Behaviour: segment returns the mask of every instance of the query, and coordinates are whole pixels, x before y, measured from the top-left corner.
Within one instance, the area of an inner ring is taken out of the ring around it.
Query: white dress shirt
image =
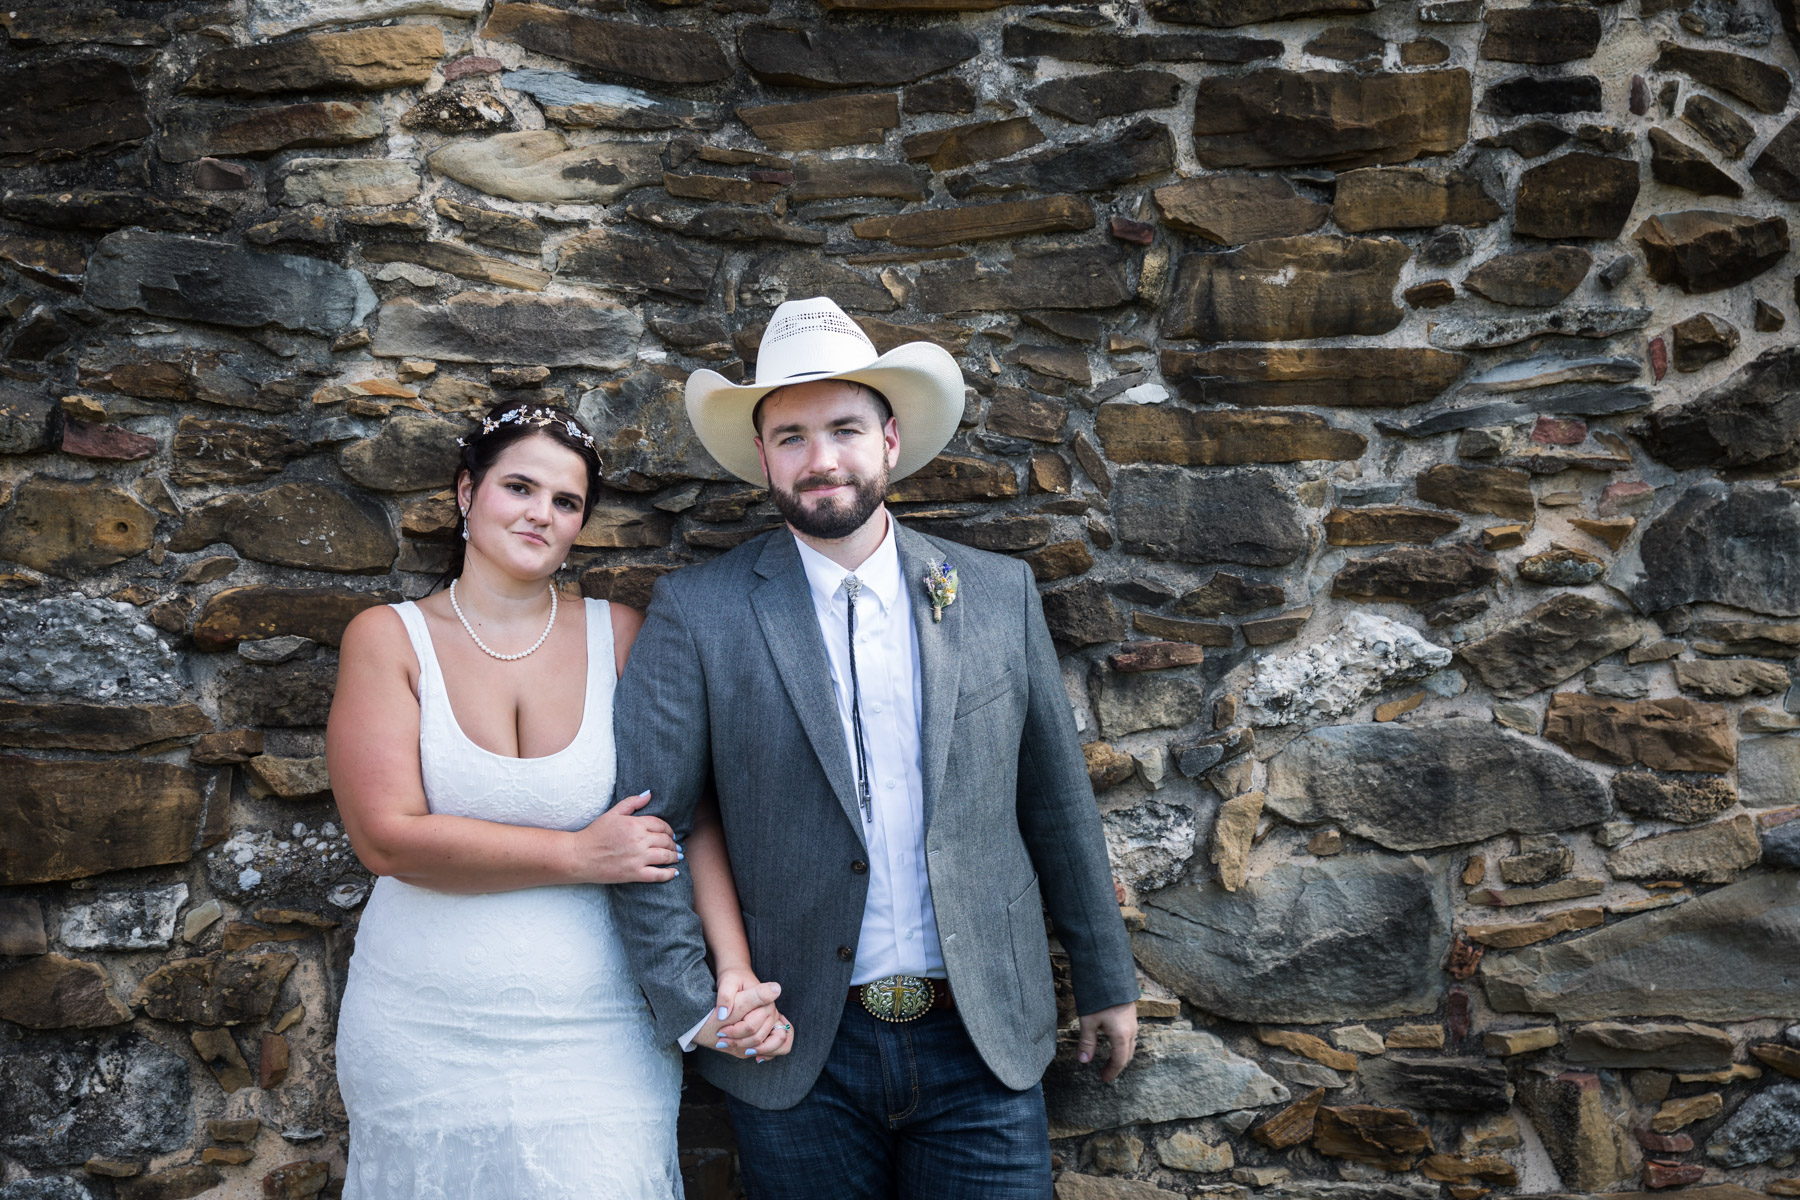
[[[922,702],[919,648],[913,619],[911,590],[903,577],[891,515],[885,538],[870,556],[851,573],[796,537],[828,658],[832,684],[854,779],[857,756],[852,722],[847,593],[843,582],[854,572],[863,585],[857,600],[856,666],[872,812],[861,825],[867,847],[869,883],[851,982],[852,987],[896,974],[946,978],[925,860],[921,750]],[[682,1050],[691,1050],[705,1017],[681,1041]]]

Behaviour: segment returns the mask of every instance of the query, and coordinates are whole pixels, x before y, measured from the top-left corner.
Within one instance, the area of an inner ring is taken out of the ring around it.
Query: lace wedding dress
[[[654,1200],[681,1195],[675,1142],[681,1055],[654,1037],[648,1009],[628,967],[602,885],[555,886],[479,895],[440,893],[384,877],[377,882],[360,923],[340,1018],[337,1052],[339,1083],[352,1126],[344,1200]],[[466,737],[453,714],[423,613],[412,602],[397,605],[418,656],[423,783],[432,812],[568,831],[582,828],[608,807],[615,775],[612,705],[615,677],[610,615],[605,601],[587,600],[588,677],[581,728],[568,748],[547,757],[519,759],[488,752]]]

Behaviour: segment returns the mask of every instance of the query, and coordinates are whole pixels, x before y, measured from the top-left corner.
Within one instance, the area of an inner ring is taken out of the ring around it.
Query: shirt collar
[[[887,513],[887,531],[881,543],[854,572],[848,571],[810,546],[796,535],[795,540],[815,601],[834,607],[843,595],[843,581],[853,572],[862,583],[864,596],[873,595],[885,612],[893,612],[900,598],[901,577],[894,521],[891,513]]]

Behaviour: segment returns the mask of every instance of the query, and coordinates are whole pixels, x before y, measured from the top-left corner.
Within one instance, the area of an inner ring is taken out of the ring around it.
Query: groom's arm
[[[1083,1016],[1135,1001],[1139,992],[1129,940],[1118,905],[1100,819],[1055,653],[1032,573],[1020,562],[1025,601],[1025,653],[1029,698],[1020,747],[1017,800],[1020,829],[1039,877],[1040,890],[1070,962],[1077,1012]]]
[[[635,642],[615,696],[616,783],[614,803],[648,789],[652,800],[640,813],[665,819],[680,844],[687,841],[710,771],[708,706],[702,663],[675,588],[666,577],[656,583],[645,623]],[[618,884],[612,889],[615,919],[637,979],[649,1002],[660,1041],[678,1044],[710,1012],[716,995],[713,976],[706,963],[701,924],[694,908],[692,877],[685,869],[667,884]]]

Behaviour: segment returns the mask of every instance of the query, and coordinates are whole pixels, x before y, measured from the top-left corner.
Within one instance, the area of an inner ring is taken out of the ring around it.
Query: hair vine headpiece
[[[566,412],[546,406],[520,406],[507,410],[497,417],[483,418],[480,433],[481,437],[490,434],[506,424],[534,425],[539,427],[561,426],[568,436],[580,442],[590,450],[595,450],[595,440],[572,419]],[[467,446],[470,439],[459,437],[456,442],[460,446]]]

